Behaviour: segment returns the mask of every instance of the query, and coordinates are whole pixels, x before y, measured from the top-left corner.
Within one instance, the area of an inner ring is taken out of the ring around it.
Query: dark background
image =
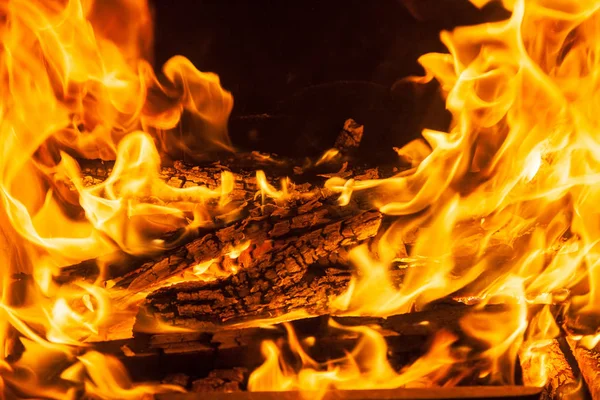
[[[233,93],[235,104],[230,123],[230,132],[234,145],[243,150],[258,150],[298,156],[317,154],[330,147],[345,119],[351,117],[365,125],[365,138],[361,146],[364,154],[376,159],[393,157],[392,146],[399,146],[418,136],[422,128],[445,129],[449,121],[435,84],[418,88],[406,83],[394,84],[403,77],[423,73],[416,60],[423,53],[446,50],[439,40],[440,30],[506,17],[500,7],[493,4],[480,11],[465,0],[260,0],[154,0],[155,22],[155,60],[158,67],[173,55],[180,54],[189,58],[200,70],[216,72],[225,88]]]

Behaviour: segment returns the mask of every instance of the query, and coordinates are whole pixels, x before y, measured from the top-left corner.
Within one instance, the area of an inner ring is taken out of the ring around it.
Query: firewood
[[[341,157],[328,158],[326,163],[322,160],[296,159],[281,157],[275,154],[270,154],[255,151],[248,153],[216,154],[212,157],[217,161],[191,166],[180,161],[175,161],[172,166],[166,166],[161,169],[160,174],[162,179],[172,186],[181,188],[185,187],[203,185],[216,188],[222,171],[240,171],[236,176],[236,189],[241,189],[247,183],[253,184],[247,180],[257,170],[266,169],[270,174],[278,179],[287,176],[298,175],[299,170],[309,178],[317,174],[339,170],[347,158]],[[334,144],[333,148],[344,154],[356,149],[360,145],[363,135],[364,127],[352,119],[347,119]],[[85,185],[91,185],[100,183],[110,175],[114,162],[108,161],[80,159],[79,161]]]
[[[83,262],[62,268],[60,274],[54,278],[60,283],[64,283],[78,279],[95,279],[99,272],[98,264],[106,263],[105,259],[110,260],[108,265],[109,269],[106,278],[118,277],[141,266],[145,263],[156,259],[161,254],[150,254],[146,257],[135,257],[119,252],[104,257],[83,261]],[[212,164],[204,167],[192,166],[176,161],[173,166],[162,168],[160,174],[161,179],[171,186],[178,188],[197,186],[205,186],[210,189],[215,189],[220,185],[222,172],[231,172],[229,168],[219,163]],[[252,201],[258,189],[254,172],[243,171],[233,174],[234,188],[229,198],[229,208],[232,214],[238,213],[238,218],[243,219],[247,214],[248,202]],[[101,183],[111,174],[113,163],[96,160],[80,160],[84,185],[89,186]],[[179,244],[178,238],[182,232],[174,231],[161,238],[167,242],[166,246],[176,249]],[[214,230],[227,225],[226,221],[214,220]],[[193,240],[193,233],[183,240]],[[165,251],[164,257],[168,257],[169,253]]]
[[[564,338],[554,339],[553,341],[539,350],[544,352],[545,357],[543,368],[547,381],[543,389],[541,397],[542,400],[564,399],[577,399],[584,398],[583,393],[583,388],[572,367],[569,363],[565,355],[565,351],[569,352],[568,345]],[[527,358],[521,357],[520,359],[523,372],[523,379],[526,386],[536,386],[539,372],[536,365],[532,365],[532,360]]]
[[[572,339],[568,339],[568,343],[577,362],[582,375],[587,385],[592,399],[595,400],[600,400],[600,353],[595,349],[590,350],[582,346],[576,341]]]
[[[216,264],[231,264],[226,254],[243,241],[250,241],[253,247],[245,253],[255,252],[255,244],[276,238],[284,239],[288,236],[304,235],[324,225],[342,221],[364,211],[367,206],[339,208],[334,206],[336,194],[322,188],[323,178],[335,175],[364,179],[379,178],[378,169],[366,170],[362,169],[348,170],[346,158],[337,156],[324,162],[307,160],[291,160],[267,154],[254,152],[221,156],[220,161],[198,166],[190,166],[180,161],[161,169],[160,176],[168,185],[178,188],[202,186],[212,189],[219,187],[223,173],[232,174],[234,181],[234,189],[227,197],[226,209],[215,201],[207,201],[204,207],[214,211],[215,219],[201,230],[181,232],[169,232],[162,238],[166,243],[164,252],[149,254],[145,257],[133,257],[119,252],[94,260],[88,260],[62,269],[56,281],[64,283],[77,279],[95,279],[100,272],[98,265],[105,265],[103,279],[110,280],[109,285],[139,291],[153,289],[164,280],[196,265],[212,261]],[[256,169],[267,169],[268,184],[276,186],[279,179],[294,174],[301,182],[293,187],[294,194],[287,201],[264,204],[264,197],[257,201],[256,196],[260,189],[255,173]],[[79,160],[85,186],[99,184],[111,174],[113,163],[96,160]],[[346,150],[358,146],[362,138],[363,127],[349,118],[334,145],[344,155]],[[329,247],[329,252],[334,253],[340,249]]]
[[[180,161],[175,161],[169,165],[163,166],[159,172],[159,177],[171,186],[181,188],[192,186],[205,185],[210,188],[214,188],[219,185],[221,173],[225,171],[233,173],[236,181],[236,189],[244,188],[245,183],[251,184],[256,189],[255,182],[251,179],[249,183],[246,178],[252,178],[257,170],[267,170],[272,176],[281,177],[292,175],[293,171],[293,164],[299,161],[280,157],[276,155],[257,152],[239,153],[225,156],[216,161],[193,165]],[[114,161],[78,159],[84,185],[89,186],[103,182],[113,171]]]
[[[177,373],[178,381],[190,382],[179,378],[182,374],[197,382],[198,389],[228,390],[222,384],[239,380],[241,368],[252,371],[264,361],[260,353],[261,341],[266,339],[278,341],[286,337],[285,330],[278,326],[268,327],[231,327],[215,332],[166,333],[154,335],[139,335],[126,341],[97,343],[92,345],[105,352],[119,356],[129,368],[139,371],[140,363],[144,366],[155,363],[157,367],[148,369],[154,374],[156,370],[166,371],[173,376]],[[442,329],[458,333],[460,317],[472,311],[474,307],[459,303],[441,303],[423,311],[381,318],[369,317],[333,317],[338,324],[345,326],[380,325],[379,333],[387,340],[389,362],[398,370],[415,360],[426,349],[432,334]],[[310,346],[309,354],[319,362],[342,356],[356,345],[360,334],[329,327],[327,316],[306,319],[293,322],[294,330],[301,341],[308,337],[315,337],[314,344]],[[515,397],[529,395],[538,399],[541,388],[511,387]],[[498,308],[502,305],[491,305],[487,308]],[[479,388],[463,388],[476,392]],[[233,384],[230,390],[240,387]],[[141,380],[150,378],[142,375]]]
[[[132,362],[137,359],[144,360],[153,355],[165,361],[174,358],[190,356],[192,371],[188,371],[183,364],[173,363],[174,367],[179,369],[169,370],[168,374],[197,372],[199,364],[209,371],[216,369],[243,367],[252,370],[262,363],[260,344],[264,339],[277,340],[287,337],[281,323],[271,324],[251,321],[247,323],[220,326],[214,331],[167,332],[154,334],[145,334],[137,333],[133,338],[92,343],[96,350],[114,355],[124,360]],[[376,317],[324,316],[302,318],[290,322],[299,338],[313,337],[316,339],[311,349],[313,356],[324,360],[343,356],[344,352],[352,349],[359,337],[358,333],[331,328],[328,321],[331,319],[341,326],[375,326],[388,343],[388,353],[391,362],[399,367],[413,355],[421,354],[427,343],[436,332],[444,330],[460,335],[460,318],[474,310],[475,306],[450,301],[433,304],[424,310],[390,316],[386,318]],[[487,305],[486,310],[492,311],[504,307],[501,305]]]
[[[160,254],[152,254],[142,259],[121,255],[109,265],[109,278],[113,278],[111,284],[134,290],[148,290],[165,279],[193,266],[213,260],[218,263],[228,263],[227,253],[243,242],[250,241],[253,245],[239,257],[242,264],[245,257],[256,252],[256,247],[265,241],[302,235],[348,219],[371,208],[368,201],[359,199],[351,205],[343,207],[337,205],[337,194],[310,183],[298,184],[288,200],[281,202],[269,201],[263,204],[262,199],[254,199],[259,190],[254,172],[241,171],[234,173],[235,187],[230,199],[233,204],[230,218],[215,222],[213,230],[205,228],[196,234],[196,238],[188,243],[178,240],[168,242],[172,249]],[[169,184],[178,187],[187,187],[195,185],[205,185],[212,189],[217,186],[222,172],[231,170],[223,164],[214,164],[210,167],[188,166],[182,163],[176,163],[173,167],[163,169],[162,176]],[[97,264],[103,260],[90,260],[63,269],[56,280],[66,282],[74,279],[95,277],[99,272]],[[84,163],[83,173],[86,181],[96,183],[110,174],[110,165],[97,162]],[[378,176],[376,170],[358,170],[362,175]],[[340,248],[329,248],[333,252]],[[348,244],[339,242],[342,247]],[[188,240],[195,238],[191,235]]]
[[[341,248],[356,244],[377,234],[381,221],[381,214],[376,211],[363,211],[341,221],[323,224],[303,234],[289,235],[285,238],[262,242],[239,272],[225,279],[212,282],[186,282],[161,289],[149,295],[136,323],[137,327],[145,324],[144,317],[148,315],[166,320],[173,325],[197,329],[209,330],[224,324],[259,318],[270,318],[301,309],[317,315],[329,312],[329,299],[345,291],[350,280],[350,270],[333,265],[319,265],[315,263],[320,259],[327,258]],[[273,229],[260,229],[261,235]]]

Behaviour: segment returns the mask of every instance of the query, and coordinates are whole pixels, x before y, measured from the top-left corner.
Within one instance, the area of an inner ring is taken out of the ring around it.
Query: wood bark
[[[60,275],[54,279],[61,283],[83,278],[95,279],[99,273],[98,264],[108,264],[109,269],[107,278],[118,278],[141,267],[145,264],[169,255],[176,252],[178,246],[184,244],[186,240],[192,240],[195,232],[183,237],[181,231],[174,231],[162,237],[170,251],[166,251],[162,254],[150,254],[146,257],[134,257],[120,252],[96,259],[87,260],[77,264],[63,268]],[[216,163],[206,166],[192,166],[176,161],[173,166],[161,168],[160,177],[169,185],[176,188],[185,188],[197,186],[204,186],[210,189],[219,188],[222,173],[231,172],[230,168],[220,163]],[[256,183],[255,173],[248,171],[233,172],[234,188],[230,195],[228,207],[230,214],[242,219],[247,216],[249,205],[258,189]],[[89,186],[101,183],[111,174],[113,163],[96,160],[80,160],[84,185]],[[217,230],[227,225],[227,220],[220,220],[216,219],[213,229]],[[207,205],[217,207],[213,202]],[[202,231],[196,234],[201,235]],[[228,216],[225,212],[224,217]]]
[[[265,170],[267,182],[278,188],[281,178],[292,176],[294,193],[299,194],[283,205],[279,205],[291,209],[285,214],[292,217],[308,213],[314,198],[311,194],[317,194],[322,198],[335,195],[321,188],[325,178],[332,176],[351,177],[357,180],[379,178],[379,169],[356,168],[348,171],[348,151],[357,147],[362,139],[363,127],[350,118],[345,123],[334,146],[338,150],[338,154],[326,160],[292,159],[256,152],[219,155],[219,161],[192,166],[179,161],[162,168],[159,174],[161,179],[174,188],[187,188],[199,186],[215,189],[219,187],[223,173],[230,173],[234,179],[234,190],[228,195],[226,207],[214,201],[207,201],[205,205],[210,213],[213,209],[215,217],[212,226],[205,226],[203,230],[188,232],[183,236],[181,231],[170,232],[162,238],[167,242],[166,247],[173,249],[191,240],[197,237],[223,228],[247,218],[254,218],[282,210],[272,210],[272,204],[265,206],[264,202],[255,202],[257,193],[260,189],[256,176],[256,170]],[[108,265],[108,274],[104,278],[122,277],[122,275],[157,259],[159,263],[163,261],[160,254],[150,254],[144,258],[128,256],[124,254],[115,253],[99,259],[89,260],[64,268],[56,280],[60,283],[83,278],[95,278],[99,272],[98,264]],[[114,162],[108,161],[79,159],[84,186],[96,185],[104,181],[112,172]],[[170,257],[167,251],[163,256]],[[127,280],[121,285],[126,287]],[[294,209],[299,209],[294,216]],[[160,202],[160,198],[152,200]]]
[[[264,241],[257,246],[240,268],[239,272],[224,279],[210,282],[187,282],[160,289],[149,295],[138,316],[137,329],[144,325],[146,316],[158,317],[174,325],[203,330],[218,329],[220,325],[235,323],[259,318],[272,318],[298,310],[305,310],[310,314],[321,315],[329,312],[329,299],[345,291],[352,275],[350,270],[335,263],[339,250],[356,244],[377,234],[381,221],[381,213],[369,210],[357,213],[340,221],[318,225],[306,233],[290,235],[282,239]],[[270,229],[260,229],[261,234],[265,232],[272,238],[273,231],[281,229],[274,226]],[[325,260],[322,266],[318,260]]]
[[[194,266],[213,260],[226,268],[233,263],[227,254],[248,240],[253,245],[240,255],[239,260],[242,267],[247,263],[247,258],[260,256],[260,251],[267,251],[265,241],[279,240],[276,245],[287,238],[305,236],[351,218],[371,209],[368,199],[356,198],[349,206],[338,206],[337,194],[310,183],[295,184],[289,198],[283,201],[275,201],[256,198],[259,189],[254,171],[243,171],[234,172],[235,187],[230,196],[230,213],[220,220],[214,221],[214,227],[204,229],[182,239],[175,233],[170,235],[178,239],[166,238],[168,245],[173,248],[160,254],[153,254],[143,258],[137,258],[121,254],[117,256],[111,254],[110,259],[118,259],[109,263],[109,277],[114,285],[136,291],[149,290],[158,286],[164,280]],[[173,167],[163,168],[161,177],[173,187],[188,187],[202,185],[212,188],[219,186],[221,172],[232,170],[220,162],[207,167],[190,166],[177,162]],[[61,275],[56,278],[60,283],[83,277],[88,278],[97,276],[99,270],[97,265],[104,260],[91,260],[62,269]],[[86,162],[82,169],[85,181],[93,185],[110,174],[110,165],[97,162]],[[379,174],[377,169],[363,170],[343,172],[358,179],[377,178]],[[356,241],[329,242],[328,252],[333,253]],[[244,157],[236,157],[238,163],[250,162]],[[269,164],[281,165],[271,160]]]

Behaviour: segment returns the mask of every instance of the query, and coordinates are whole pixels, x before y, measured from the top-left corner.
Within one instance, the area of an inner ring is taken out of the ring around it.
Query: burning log
[[[222,227],[205,234],[186,244],[178,245],[174,249],[148,259],[138,259],[126,257],[113,265],[112,273],[115,286],[137,291],[151,289],[170,277],[198,265],[213,261],[225,266],[231,266],[233,258],[227,255],[246,242],[249,246],[240,252],[235,268],[248,269],[256,268],[255,263],[260,262],[263,268],[281,261],[283,256],[273,257],[279,251],[287,257],[294,257],[303,268],[320,258],[325,257],[334,262],[343,261],[344,248],[376,235],[381,219],[379,212],[373,211],[368,201],[357,197],[347,206],[337,206],[337,194],[306,184],[295,188],[301,194],[282,205],[254,202],[247,204],[248,199],[256,193],[255,188],[241,190],[237,197],[244,201],[243,213],[244,217],[229,223],[224,222]],[[96,259],[64,269],[59,279],[68,280],[81,275],[90,276],[97,272]],[[292,246],[291,243],[303,243],[304,248]],[[254,182],[248,178],[245,182]]]
[[[285,338],[285,331],[275,326],[271,328],[250,327],[225,329],[212,333],[203,332],[169,333],[154,335],[141,335],[123,342],[106,342],[97,344],[104,352],[113,353],[126,349],[120,357],[133,371],[139,371],[136,360],[146,366],[157,362],[149,370],[153,373],[167,370],[170,375],[164,380],[170,383],[181,383],[192,391],[210,392],[206,396],[212,396],[217,392],[237,392],[241,395],[252,394],[244,391],[246,386],[247,372],[255,369],[261,361],[260,344],[262,340],[279,340]],[[421,354],[432,334],[442,329],[458,333],[460,317],[472,311],[474,307],[459,303],[439,303],[424,311],[392,316],[386,319],[370,317],[334,317],[335,322],[343,326],[380,325],[379,333],[386,339],[388,360],[398,371]],[[355,346],[360,335],[351,331],[331,329],[327,317],[316,317],[293,322],[294,330],[301,341],[310,336],[316,338],[310,349],[311,356],[319,360],[335,359],[349,351]],[[533,387],[508,387],[512,394],[501,392],[497,394],[522,398],[539,398],[541,389]],[[446,398],[455,390],[463,396],[467,393],[474,394],[485,392],[486,388],[475,386],[439,392],[439,398]],[[408,398],[423,393],[409,389],[405,394]],[[378,399],[384,392],[378,390],[369,392]],[[465,384],[480,382],[475,377],[471,380],[467,376]],[[285,392],[278,395],[293,396],[295,392]],[[503,305],[493,305],[486,308],[497,308]],[[399,396],[404,389],[399,389]]]
[[[343,157],[336,157],[327,151],[324,157],[319,160],[301,159],[292,159],[254,151],[249,153],[239,153],[224,155],[220,154],[216,157],[218,161],[195,165],[190,165],[180,161],[173,162],[171,166],[164,166],[161,170],[160,174],[163,180],[173,187],[180,188],[202,185],[212,188],[218,186],[222,172],[232,172],[236,183],[234,193],[240,195],[244,190],[251,191],[249,199],[253,197],[257,189],[254,175],[256,170],[266,170],[269,176],[275,177],[271,183],[283,177],[301,174],[305,174],[308,179],[312,178],[316,175],[339,170],[347,160]],[[347,119],[332,148],[345,155],[360,146],[365,128],[352,119]],[[110,161],[80,159],[79,161],[85,186],[89,186],[103,182],[110,175],[114,163]],[[341,171],[347,176],[353,176],[352,171]],[[361,174],[358,169],[356,175]]]
[[[232,260],[227,255],[236,246],[249,242],[249,247],[243,250],[238,258],[239,267],[244,270],[253,268],[256,262],[268,260],[269,265],[279,262],[281,258],[270,260],[271,256],[279,251],[286,251],[286,256],[302,257],[310,262],[311,253],[314,260],[375,235],[382,215],[375,211],[369,211],[370,205],[356,203],[350,207],[341,207],[336,205],[334,196],[330,194],[321,195],[313,192],[316,197],[309,201],[301,201],[284,208],[276,206],[254,206],[249,216],[233,224],[206,235],[144,264],[114,281],[116,285],[134,290],[147,289],[169,277],[193,266],[216,260],[223,264]],[[292,249],[288,244],[293,241],[309,241],[314,248],[312,254],[309,247]],[[335,237],[331,235],[336,229],[341,233],[343,228],[345,236]],[[376,225],[367,225],[363,228],[360,224],[374,221]]]
[[[162,168],[160,175],[169,185],[178,188],[183,188],[202,185],[210,189],[215,189],[220,185],[223,173],[231,173],[231,169],[220,163],[204,166],[190,166],[180,162],[175,162],[173,166]],[[118,278],[130,272],[134,273],[139,268],[144,270],[147,262],[160,262],[161,257],[168,258],[172,253],[176,253],[178,245],[183,243],[173,242],[170,236],[177,236],[179,232],[170,232],[163,238],[174,251],[167,251],[163,254],[150,254],[146,257],[134,257],[123,254],[109,255],[109,268],[107,278]],[[247,215],[250,202],[259,189],[253,172],[242,171],[232,175],[233,181],[233,189],[229,195],[229,209],[232,215],[242,219]],[[95,278],[99,273],[98,265],[104,263],[104,258],[99,258],[85,261],[62,269],[60,275],[54,278],[61,283],[79,279]],[[101,183],[112,173],[112,163],[95,160],[82,160],[81,165],[84,185],[89,186]],[[227,225],[227,220],[215,220],[213,223],[215,231]],[[246,155],[235,158],[242,163],[246,162]],[[216,252],[208,255],[219,256]],[[194,238],[189,236],[188,240]]]
[[[214,191],[221,185],[224,174],[229,174],[233,180],[232,189],[226,196],[226,205],[209,203],[208,207],[220,208],[213,220],[204,224],[203,228],[195,232],[189,232],[182,238],[181,232],[169,232],[164,237],[168,250],[161,254],[150,254],[146,257],[133,257],[122,254],[114,254],[95,260],[88,260],[78,264],[63,268],[56,281],[63,283],[76,279],[97,277],[99,271],[98,264],[108,265],[107,279],[114,279],[111,284],[124,288],[139,290],[151,288],[155,283],[174,275],[189,267],[214,260],[227,263],[226,255],[243,242],[261,243],[265,240],[302,235],[316,228],[342,221],[371,208],[365,199],[359,200],[349,207],[341,207],[336,204],[337,194],[322,188],[323,177],[335,175],[353,178],[357,180],[379,178],[379,169],[360,169],[348,170],[343,157],[335,156],[335,163],[326,155],[326,163],[304,160],[304,167],[297,167],[299,161],[254,152],[233,155],[216,163],[200,166],[192,166],[179,162],[161,169],[161,178],[169,185],[176,188],[203,186]],[[93,160],[81,160],[81,166],[84,184],[88,186],[100,183],[112,173],[112,163]],[[285,199],[264,202],[264,190],[278,186],[277,181],[294,173],[301,174],[301,183],[292,185],[291,194]],[[348,120],[336,143],[339,153],[357,146],[362,136],[362,127],[352,120]],[[258,177],[256,169],[264,169],[269,172]],[[338,172],[331,174],[332,167]],[[263,196],[257,199],[262,190]]]
[[[541,400],[563,399],[567,399],[571,398],[575,399],[584,398],[583,393],[583,387],[574,370],[565,356],[565,351],[568,351],[568,345],[564,338],[555,339],[543,348],[545,358],[542,366],[543,370],[542,373],[545,377],[547,381],[543,389],[541,396]],[[524,383],[528,386],[536,386],[540,376],[539,365],[531,365],[541,361],[524,358],[526,359],[521,358],[521,365],[523,372],[523,377]]]
[[[174,325],[206,330],[224,324],[259,318],[271,318],[302,309],[316,315],[329,313],[329,299],[344,292],[350,280],[350,270],[328,262],[323,265],[318,264],[318,260],[326,260],[336,257],[336,252],[344,247],[354,245],[377,234],[381,221],[381,215],[376,211],[364,211],[345,219],[313,229],[303,234],[290,236],[284,239],[264,242],[256,248],[239,272],[225,279],[212,282],[187,282],[161,289],[149,295],[137,322],[143,324],[144,315],[150,314],[168,321]]]

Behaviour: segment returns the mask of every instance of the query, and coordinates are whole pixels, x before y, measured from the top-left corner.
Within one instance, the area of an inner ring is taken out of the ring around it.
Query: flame
[[[152,70],[152,17],[146,0],[114,0],[98,2],[91,0],[13,0],[0,4],[0,42],[0,75],[4,83],[0,91],[0,188],[2,237],[1,312],[2,388],[34,397],[64,398],[82,390],[101,398],[136,398],[174,387],[132,384],[117,361],[87,349],[86,340],[98,336],[121,320],[125,312],[113,302],[119,291],[103,286],[104,274],[94,283],[59,284],[52,279],[64,267],[84,260],[113,254],[117,250],[135,255],[148,254],[168,248],[163,235],[176,231],[184,235],[199,227],[211,227],[216,216],[228,214],[234,176],[224,172],[219,188],[195,187],[176,189],[161,181],[160,167],[164,157],[183,151],[195,153],[231,148],[226,127],[233,102],[231,94],[221,88],[217,75],[198,71],[189,60],[177,55],[166,62],[159,77]],[[115,160],[113,171],[104,182],[91,186],[83,181],[77,158]],[[192,131],[173,135],[183,118]],[[47,381],[46,376],[61,376],[61,380]]]
[[[251,375],[251,390],[301,390],[322,395],[326,389],[387,388],[410,385],[455,385],[475,361],[479,377],[499,384],[513,382],[515,360],[520,351],[540,366],[537,383],[544,382],[544,346],[559,333],[548,305],[556,301],[567,303],[570,314],[598,317],[600,310],[599,145],[596,134],[600,9],[598,1],[504,0],[503,5],[513,13],[508,20],[455,29],[440,36],[449,54],[426,54],[419,59],[427,74],[414,82],[438,81],[453,120],[448,132],[425,130],[422,138],[396,150],[402,164],[411,167],[391,178],[366,181],[331,177],[324,186],[340,193],[339,204],[346,206],[358,191],[369,191],[378,208],[393,221],[375,243],[360,245],[349,252],[357,271],[347,292],[332,301],[340,314],[386,316],[422,308],[437,300],[453,296],[476,299],[476,311],[461,318],[462,333],[480,345],[469,347],[447,332],[437,335],[429,351],[406,369],[396,372],[387,359],[385,338],[372,327],[332,327],[361,337],[355,348],[344,357],[322,363],[313,359],[289,326],[289,347],[302,366],[295,368],[285,360],[280,343],[264,342],[265,364]],[[215,74],[202,72],[181,55],[167,61],[157,76],[151,66],[152,18],[146,0],[11,0],[0,5],[0,77],[0,139],[1,261],[5,266],[0,275],[0,384],[8,392],[33,397],[66,398],[81,390],[100,398],[134,398],[175,388],[167,385],[133,384],[122,366],[114,359],[91,350],[87,342],[122,323],[146,293],[131,293],[110,285],[103,270],[95,283],[58,284],[53,278],[65,266],[119,252],[142,256],[164,250],[198,228],[211,228],[218,216],[230,220],[234,175],[224,172],[219,187],[172,188],[160,179],[160,164],[185,152],[196,159],[211,151],[232,151],[226,124],[234,102]],[[215,260],[194,266],[181,277],[172,277],[159,284],[164,286],[188,279],[212,279],[237,273],[236,259],[252,246],[248,241],[230,249],[228,269],[223,272]],[[256,172],[257,197],[281,203],[301,194],[286,177],[277,189],[261,170]],[[91,185],[83,180],[77,159],[114,160],[114,169],[104,182]],[[596,344],[600,337],[597,326],[591,326],[581,343]],[[339,150],[329,150],[316,164],[337,160]],[[484,307],[493,302],[507,306],[500,312],[491,313]],[[415,240],[404,255],[407,235],[419,228]],[[402,284],[395,283],[391,273],[402,267]],[[471,0],[481,8],[488,0]]]
[[[47,7],[41,3],[10,2],[6,10],[8,21],[3,34],[4,52],[4,73],[8,83],[3,96],[3,158],[2,173],[3,201],[11,224],[23,238],[48,251],[58,263],[75,262],[107,253],[117,247],[133,254],[164,247],[156,234],[188,225],[187,218],[181,207],[170,206],[168,202],[187,202],[206,211],[194,210],[194,216],[204,216],[204,220],[194,221],[195,225],[207,223],[207,215],[218,213],[206,204],[212,199],[220,199],[219,205],[223,205],[228,193],[222,189],[212,190],[201,187],[175,190],[158,179],[160,159],[156,145],[168,146],[173,139],[165,139],[165,130],[173,128],[184,112],[223,130],[231,104],[231,96],[220,88],[216,76],[199,72],[185,59],[176,56],[165,64],[164,73],[170,86],[159,85],[146,60],[124,52],[129,48],[119,48],[118,44],[96,32],[88,19],[94,19],[95,2],[68,1],[63,7],[58,1]],[[115,169],[104,183],[84,189],[74,155],[95,158],[116,157]],[[83,209],[85,218],[72,218],[65,209],[64,196]],[[76,195],[65,192],[67,181],[75,185]],[[25,188],[19,184],[25,175],[33,181]],[[136,7],[147,11],[147,5],[140,1]],[[123,2],[122,7],[133,7],[133,2]],[[117,15],[121,5],[117,1],[115,10]],[[231,181],[231,176],[224,176],[224,181]],[[142,32],[129,32],[134,37]],[[220,93],[220,101],[213,100]]]
[[[251,374],[248,384],[249,391],[281,391],[298,390],[310,398],[322,398],[326,391],[332,389],[349,390],[383,388],[395,388],[403,386],[419,386],[426,383],[435,384],[435,378],[443,376],[443,372],[451,367],[457,361],[450,353],[450,345],[457,339],[446,332],[438,334],[431,350],[410,366],[399,373],[389,364],[385,339],[375,328],[364,326],[352,327],[342,326],[330,320],[330,326],[360,337],[353,350],[341,358],[320,363],[311,358],[304,347],[314,341],[314,338],[305,341],[304,346],[289,324],[285,324],[290,350],[300,360],[301,366],[296,372],[286,360],[277,344],[272,341],[263,341],[262,350],[265,362]]]
[[[283,178],[281,184],[281,190],[277,190],[274,186],[269,183],[263,170],[256,171],[256,179],[258,186],[260,190],[257,194],[257,198],[260,194],[263,204],[267,197],[275,200],[284,201],[290,197],[290,191],[289,187],[290,183],[288,178]]]
[[[529,330],[524,343],[520,351],[520,358],[530,363],[531,367],[528,375],[524,376],[524,379],[529,379],[529,384],[533,386],[543,386],[549,378],[547,365],[549,356],[548,351],[554,342],[550,338],[559,336],[559,328],[556,324],[548,305],[546,305],[540,312],[533,317],[529,323]]]
[[[497,383],[513,383],[516,358],[520,351],[539,365],[536,384],[544,383],[543,349],[559,332],[548,306],[555,302],[565,303],[572,314],[589,316],[585,321],[597,321],[600,313],[600,234],[597,204],[600,199],[597,109],[599,47],[600,5],[597,1],[507,0],[502,2],[512,15],[503,21],[463,27],[440,34],[449,54],[426,54],[419,59],[427,76],[413,79],[416,83],[437,80],[453,118],[448,132],[425,130],[422,139],[396,150],[408,170],[388,179],[357,181],[332,176],[325,186],[340,193],[339,203],[345,205],[357,191],[369,191],[380,211],[396,219],[374,246],[362,245],[349,252],[357,271],[347,292],[334,300],[334,306],[343,314],[386,316],[420,309],[437,300],[451,296],[476,299],[478,310],[462,318],[461,331],[486,347],[477,357],[484,362],[479,375]],[[303,371],[295,375],[282,359],[272,383],[294,387],[311,386],[307,383],[297,384]],[[398,255],[409,231],[419,230],[406,258]],[[582,342],[594,346],[600,338],[599,327],[592,325]],[[502,313],[490,314],[482,308],[491,302],[507,305]],[[267,361],[274,370],[276,353],[272,344],[265,347]],[[404,268],[402,283],[398,285],[392,278],[394,268]],[[478,0],[472,3],[481,8],[490,1]]]
[[[329,149],[316,161],[315,166],[316,166],[330,162],[336,158],[340,153],[341,152],[337,149]]]
[[[428,54],[419,59],[430,79],[437,78],[447,98],[447,106],[454,116],[450,132],[422,132],[432,150],[413,171],[389,179],[355,182],[333,177],[326,185],[339,191],[341,201],[346,203],[349,191],[372,190],[380,194],[378,206],[383,213],[400,216],[415,215],[422,227],[410,255],[413,260],[419,259],[419,268],[409,268],[400,292],[409,294],[414,298],[399,303],[381,313],[400,311],[408,303],[425,304],[476,283],[493,268],[494,255],[488,251],[496,244],[505,244],[513,250],[511,259],[490,285],[476,285],[476,295],[494,296],[511,279],[518,278],[524,285],[522,296],[531,299],[563,289],[570,289],[584,278],[591,288],[584,294],[586,311],[597,311],[596,244],[599,238],[595,223],[597,153],[594,119],[596,76],[593,67],[597,50],[594,29],[600,16],[595,2],[532,1],[503,2],[512,12],[511,18],[505,21],[455,29],[440,36],[451,54]],[[402,236],[399,232],[407,227],[404,223],[394,225],[380,246],[394,249]],[[356,249],[355,260],[362,272],[377,264],[365,250]],[[458,256],[471,255],[469,268],[459,265]],[[366,285],[374,272],[370,271],[357,285]],[[393,260],[379,254],[380,263],[389,265]],[[406,153],[414,153],[414,144],[409,144]]]

